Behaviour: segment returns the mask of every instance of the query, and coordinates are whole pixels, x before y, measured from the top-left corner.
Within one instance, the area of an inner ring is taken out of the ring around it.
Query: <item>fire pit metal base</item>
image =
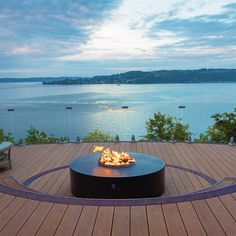
[[[161,196],[165,189],[165,162],[159,158],[144,154],[134,153],[130,153],[130,156],[136,158],[136,164],[128,167],[120,168],[109,168],[98,165],[98,160],[101,156],[101,154],[90,155],[78,158],[71,162],[70,167],[71,189],[72,194],[77,197],[88,198],[113,198],[111,199],[120,198],[140,198]]]

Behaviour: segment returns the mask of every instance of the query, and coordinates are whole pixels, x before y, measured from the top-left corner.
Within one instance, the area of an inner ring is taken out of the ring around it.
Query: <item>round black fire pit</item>
[[[78,158],[71,162],[70,165],[71,191],[73,195],[77,197],[92,198],[140,198],[161,196],[165,189],[165,162],[159,158],[144,154],[134,153],[130,153],[128,154],[136,159],[135,165],[122,168],[121,167],[117,168],[113,167],[111,168],[102,166],[98,164],[98,161],[101,156],[101,154],[90,155]]]

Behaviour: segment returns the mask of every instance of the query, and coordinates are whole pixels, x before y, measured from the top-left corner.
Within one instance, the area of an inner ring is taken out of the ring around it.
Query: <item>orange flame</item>
[[[102,156],[100,159],[100,163],[104,165],[113,166],[119,166],[128,165],[132,164],[136,162],[135,158],[131,157],[127,152],[119,152],[112,150],[111,150],[108,148],[104,149],[104,147],[102,146],[94,146],[93,152],[103,151],[102,152]]]

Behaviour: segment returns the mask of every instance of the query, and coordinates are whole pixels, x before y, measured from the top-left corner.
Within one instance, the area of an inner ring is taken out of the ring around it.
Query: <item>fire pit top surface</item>
[[[106,178],[107,177],[112,177],[116,178],[125,177],[133,177],[150,174],[162,169],[165,168],[165,162],[162,160],[156,157],[145,154],[137,153],[129,153],[130,156],[136,158],[136,164],[126,167],[120,167],[118,168],[114,167],[110,168],[99,165],[98,161],[101,157],[101,153],[97,154],[93,154],[81,157],[76,159],[70,163],[70,167],[72,170],[81,174],[92,176],[102,177]]]

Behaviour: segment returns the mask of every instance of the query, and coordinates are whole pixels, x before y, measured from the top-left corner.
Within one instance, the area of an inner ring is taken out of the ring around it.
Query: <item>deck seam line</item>
[[[174,164],[174,162],[172,157],[173,151],[173,149],[172,149],[171,148],[169,149],[168,148],[166,152],[169,157],[169,161],[171,161],[171,165],[173,166],[177,166]],[[187,191],[187,190],[184,184],[183,183],[182,178],[180,176],[180,172],[179,174],[178,167],[175,171],[176,174],[178,178],[178,180],[177,179],[175,180],[180,182],[183,187],[186,193]],[[177,189],[177,183],[175,183],[176,187]],[[174,153],[175,157],[176,157],[176,156]],[[178,193],[181,194],[181,192]],[[170,150],[171,149],[172,151],[170,151]],[[184,168],[183,166],[182,168]]]
[[[200,169],[198,163],[197,165],[194,159],[192,157],[194,157],[195,159],[196,156],[193,152],[191,148],[189,148],[187,153],[191,153],[192,155],[192,156],[190,159],[192,163],[199,172]],[[196,176],[196,177],[198,181],[204,190],[204,188],[205,188],[202,182],[199,178],[199,176]],[[181,147],[186,151],[185,147],[183,147],[185,146],[181,144]],[[201,161],[200,164],[202,165]]]
[[[56,233],[65,215],[67,210],[68,210],[69,206],[67,203],[67,206],[58,224],[55,230],[54,231],[53,235],[55,236]]]
[[[208,202],[208,199],[205,199],[205,201],[213,215],[214,215],[214,217],[218,223],[225,234],[226,236],[227,234],[223,227],[220,223],[219,219],[217,217],[214,213],[211,207]],[[207,152],[200,147],[199,148],[195,147],[194,148],[196,152],[197,150],[197,152],[201,157],[202,160],[203,157],[200,151],[204,152],[204,154],[205,152],[207,156],[209,159],[209,156]],[[207,160],[208,165],[216,172],[218,176],[220,176],[215,170],[212,166],[212,165],[209,164]],[[210,173],[209,169],[207,168],[208,175]],[[214,163],[216,164],[215,161]],[[201,162],[201,160],[199,161]]]
[[[21,206],[12,216],[5,224],[2,228],[0,232],[6,227],[6,226],[15,216],[22,207],[24,204],[25,200],[24,200]],[[15,197],[16,199],[20,199],[20,197]],[[1,213],[1,212],[0,211],[0,213]]]
[[[208,155],[210,154],[206,151],[208,150],[208,151],[213,154],[212,149],[206,148],[205,150],[200,147],[199,148],[199,152],[198,150],[199,156],[200,154],[202,158],[202,155],[200,153],[201,151],[204,152],[205,155],[207,156],[206,161],[211,168],[220,176],[220,178],[222,177],[220,173],[219,175],[218,172],[216,172],[214,166],[212,166],[212,165],[209,161],[209,160],[213,161],[211,162],[214,163],[214,165],[215,165],[220,169],[223,174],[224,172],[224,175],[227,175],[227,173],[223,170],[221,166],[219,166],[215,161],[213,157],[212,159],[212,155]],[[222,163],[224,166],[225,168],[229,169],[231,173],[233,172],[228,168],[228,167],[224,165],[224,163]]]
[[[223,170],[220,165],[220,169],[222,169],[222,170],[227,176],[227,174],[224,169],[227,169],[230,170],[231,173],[233,173],[232,169],[231,168],[233,163],[228,163],[228,158],[226,158],[226,160],[222,162],[224,168]],[[217,148],[213,149],[211,147],[207,147],[208,150],[211,150],[212,155],[222,157],[223,156],[224,158],[224,155],[223,155],[219,152]],[[214,157],[212,156],[211,160],[214,160],[214,163],[218,166],[219,166],[216,161],[218,161],[218,159],[214,159]],[[224,154],[227,155],[227,153]]]
[[[207,232],[198,214],[197,213],[196,209],[192,201],[191,200],[191,204],[196,215],[205,233],[206,236],[207,234]]]
[[[13,196],[15,197],[6,205],[6,207],[4,207],[4,209],[11,203],[17,198],[17,196]],[[30,150],[31,149],[27,150],[30,151]],[[24,202],[23,206],[25,204]],[[2,212],[1,210],[0,214]],[[39,156],[41,156],[40,154]],[[31,151],[32,153],[32,150]],[[17,210],[17,212],[18,212],[18,211]],[[14,216],[15,216],[15,215],[14,214]]]
[[[225,230],[221,224],[220,223],[220,222],[218,218],[214,213],[207,200],[206,198],[205,201],[213,215],[221,228],[225,234],[227,236],[227,234]]]
[[[207,234],[207,233],[199,217],[192,201],[189,201],[191,205],[198,220],[202,228],[205,233],[206,236]],[[181,155],[183,156],[183,158],[187,164],[188,168],[192,168],[191,167],[188,162],[186,162],[185,156]],[[194,185],[192,181],[189,177],[188,175],[188,177],[192,185],[195,190],[196,192],[197,190]],[[201,183],[197,177],[198,176],[195,176],[196,180],[197,181],[198,181],[200,185],[204,188],[204,187]],[[176,147],[176,151],[177,150],[180,155],[181,153],[178,147]],[[196,167],[195,163],[193,163],[196,169],[197,168],[199,170],[197,166]],[[187,154],[186,149],[183,149],[186,154]],[[178,159],[179,161],[179,158]],[[181,212],[180,213],[181,215]]]
[[[177,208],[182,221],[184,227],[187,235],[189,235],[188,231],[182,216],[181,212],[177,203],[176,204]],[[177,160],[178,164],[178,165],[182,166],[182,164],[179,159],[179,156],[176,154],[174,149],[173,148],[171,144],[171,147],[170,147],[172,151],[172,152]],[[187,177],[191,185],[196,192],[196,189],[193,184],[188,175],[186,174]],[[178,173],[179,177],[181,180],[182,182],[182,179],[179,172]],[[185,191],[187,191],[186,187],[183,183],[183,185],[185,189]],[[193,208],[192,202],[190,200],[190,204]],[[176,147],[177,152],[179,153],[179,149]],[[198,215],[197,217],[197,218],[200,223],[199,217],[198,219]],[[203,228],[202,224],[200,222],[201,227]],[[173,159],[171,157],[171,159],[173,163]],[[196,215],[197,215],[195,211],[194,211]],[[192,167],[187,166],[190,168]],[[188,163],[187,164],[188,166]]]
[[[165,223],[165,227],[167,231],[168,236],[170,235],[167,225],[167,224],[164,212],[162,203],[160,206],[161,206],[161,209],[163,217]]]
[[[37,229],[35,233],[36,236],[38,232],[41,228],[47,218],[50,213],[52,209],[55,205],[57,203],[52,203],[52,207],[51,205],[48,212],[46,215],[40,225]],[[37,207],[38,209],[38,206]]]
[[[38,202],[38,203],[35,208],[30,215],[25,221],[22,225],[17,232],[17,234],[18,234],[28,221],[34,213],[40,204],[42,202]],[[9,220],[8,224],[10,222]],[[25,206],[25,203],[24,204]]]
[[[80,213],[77,220],[76,219],[76,223],[72,233],[73,236],[74,234],[76,229],[79,221],[81,217],[82,213],[84,210],[84,206],[82,206]]]
[[[179,207],[177,203],[176,202],[176,206],[179,214],[184,228],[187,236],[188,235],[190,234],[188,232],[185,224],[183,218],[179,209]]]
[[[40,200],[39,203],[38,203],[33,211],[30,216],[31,217],[38,208],[39,206],[42,202]],[[22,229],[24,225],[28,222],[29,218],[28,218],[20,228],[18,232]],[[52,203],[52,207],[50,209],[48,213],[44,219],[45,221],[45,219],[51,210],[51,209],[55,203]],[[18,211],[27,204],[27,201],[25,201],[23,205]],[[57,163],[61,160],[57,160],[53,165],[54,167],[56,164]],[[69,150],[69,149],[68,147],[68,150],[66,148],[65,153]],[[44,186],[43,186],[39,189],[41,190]],[[35,232],[37,233],[39,229],[38,227],[38,230]],[[51,163],[52,159],[51,161],[48,162]],[[42,223],[40,226],[41,228]],[[66,158],[65,156],[65,158],[64,161]]]
[[[93,227],[91,234],[91,236],[93,235],[96,223],[99,209],[100,209],[100,206],[97,207],[96,215],[94,220]]]
[[[171,179],[172,184],[175,190],[176,194],[178,194],[178,193],[175,183],[173,176],[173,173],[170,171],[168,171]],[[166,162],[166,157],[167,159],[166,154],[167,153],[162,151],[164,150],[161,148],[159,148],[161,147],[157,144],[162,155],[162,158],[163,156]],[[154,152],[156,156],[157,155],[156,148],[154,148]],[[163,153],[164,153],[165,153],[164,155]]]
[[[226,205],[224,203],[220,197],[218,197],[219,201],[221,201],[222,204],[226,210],[230,215],[231,217],[235,222],[236,224],[236,219],[234,217],[228,209]]]
[[[186,168],[181,162],[179,158],[180,157],[178,156],[182,154],[180,153],[178,147],[176,147],[176,152],[179,154],[174,156],[176,157],[177,160],[178,164],[179,165],[182,167],[185,167]],[[186,176],[193,189],[196,191],[196,189],[189,176],[187,172],[186,175]],[[187,168],[190,169],[192,168],[187,164],[189,163],[185,164],[189,167]],[[172,151],[174,152],[175,151],[172,147]],[[187,190],[185,186],[184,184],[185,189]],[[181,179],[182,181],[182,178]]]
[[[113,227],[114,219],[115,210],[115,206],[113,206],[113,210],[112,219],[110,232],[110,236],[112,236],[112,235],[113,229],[112,231]]]
[[[5,210],[12,201],[18,197],[18,196],[10,195],[11,196],[13,197],[13,199],[9,201],[9,203],[5,206],[4,207],[0,212],[0,214]],[[8,194],[9,196],[9,194],[4,193],[2,197],[5,197],[3,196],[7,197]]]
[[[148,232],[148,235],[150,236],[150,232],[149,223],[147,210],[147,206],[145,204],[145,206],[146,220]]]

